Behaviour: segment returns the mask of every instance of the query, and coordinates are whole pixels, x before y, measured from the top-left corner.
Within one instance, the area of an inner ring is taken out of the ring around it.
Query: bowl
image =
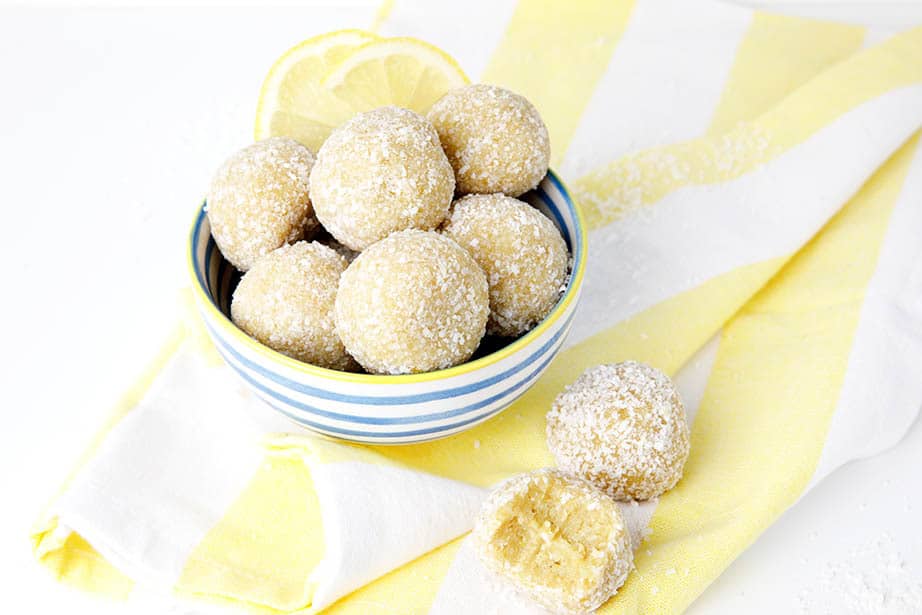
[[[224,360],[255,393],[270,406],[303,427],[336,439],[375,444],[407,444],[443,438],[469,429],[501,412],[527,391],[548,367],[568,334],[579,297],[586,264],[586,241],[583,218],[561,180],[550,171],[536,189],[520,197],[545,213],[559,227],[572,255],[572,268],[565,291],[550,314],[531,331],[493,352],[452,368],[425,373],[402,375],[377,375],[340,372],[300,362],[259,343],[234,325],[229,316],[232,294],[240,275],[223,257],[212,238],[204,204],[197,211],[189,238],[188,261],[197,305],[209,335]]]

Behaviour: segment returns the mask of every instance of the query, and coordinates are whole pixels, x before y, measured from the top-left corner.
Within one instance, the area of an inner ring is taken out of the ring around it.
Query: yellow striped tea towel
[[[637,569],[603,613],[680,613],[748,545],[815,482],[849,459],[876,453],[899,439],[922,405],[922,240],[922,154],[913,135],[922,125],[922,27],[887,36],[857,27],[770,15],[710,1],[663,0],[550,2],[531,0],[455,4],[396,1],[379,16],[381,33],[419,36],[447,48],[471,75],[518,90],[535,102],[549,126],[555,159],[590,221],[590,261],[577,323],[565,349],[534,388],[501,416],[466,433],[435,443],[385,449],[326,444],[320,454],[303,435],[263,437],[292,430],[237,384],[196,333],[180,335],[152,371],[150,386],[131,395],[122,415],[55,502],[35,533],[36,556],[62,579],[95,591],[148,600],[153,592],[267,613],[313,611],[355,588],[327,609],[334,613],[447,613],[532,609],[483,580],[462,536],[484,489],[510,474],[553,463],[544,443],[544,416],[554,396],[587,365],[638,358],[678,376],[692,419],[692,451],[683,480],[668,494],[631,512],[635,524],[653,530],[636,556]],[[370,480],[365,494],[336,494],[336,468],[368,462],[376,471],[343,474]],[[363,526],[351,516],[372,500],[407,520]]]

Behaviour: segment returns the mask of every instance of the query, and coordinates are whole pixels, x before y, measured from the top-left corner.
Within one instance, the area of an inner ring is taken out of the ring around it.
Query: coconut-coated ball
[[[469,251],[487,275],[490,291],[490,316],[487,327],[488,333],[501,336],[517,336],[529,330],[546,317],[556,303],[565,285],[569,259],[567,247],[557,227],[544,215],[529,204],[501,194],[468,195],[455,202],[450,215],[443,228],[443,232]]]
[[[289,245],[284,245],[258,260],[243,276],[234,292],[231,307],[232,321],[245,332],[270,348],[304,362],[327,368],[352,371],[358,368],[353,359],[349,356],[335,331],[333,309],[340,277],[347,265],[346,259],[332,249],[315,242],[302,241]]]
[[[557,397],[547,415],[547,445],[562,469],[589,480],[617,500],[646,500],[660,495],[673,487],[681,477],[690,446],[684,406],[672,381],[661,371],[643,363],[630,361],[621,363],[601,365],[588,369]]]
[[[314,161],[313,153],[295,140],[284,137],[274,137],[253,144],[235,153],[223,163],[212,180],[207,199],[207,213],[212,235],[224,257],[240,271],[247,271],[258,258],[283,245],[311,235],[318,225],[309,196],[309,177]]]
[[[550,142],[547,128],[535,107],[525,98],[508,90],[493,85],[477,84],[451,90],[431,107],[428,116],[436,130],[443,147],[454,170],[458,193],[490,193],[501,192],[511,196],[518,196],[534,188],[547,173],[550,157]]]
[[[510,582],[521,592],[553,613],[579,615],[593,612],[610,598],[625,581],[633,565],[630,535],[617,504],[604,493],[584,480],[553,469],[543,469],[511,477],[494,489],[483,504],[472,534],[475,549],[486,568]]]
[[[339,241],[351,249],[359,251],[399,230],[412,229],[432,230],[437,227],[447,215],[454,192],[454,178],[451,167],[440,145],[436,132],[426,119],[410,110],[396,107],[385,107],[357,115],[332,133],[322,146],[311,174],[311,197],[320,222]]]
[[[349,353],[369,372],[385,374],[419,373],[451,367],[467,360],[475,350],[483,336],[489,311],[488,288],[484,273],[471,256],[454,241],[433,231],[407,230],[395,233],[367,248],[352,262],[342,276],[335,304],[335,319],[337,330]]]

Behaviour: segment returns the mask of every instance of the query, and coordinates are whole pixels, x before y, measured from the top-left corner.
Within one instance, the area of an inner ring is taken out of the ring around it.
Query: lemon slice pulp
[[[354,50],[378,38],[373,34],[358,30],[342,30],[309,39],[290,49],[275,62],[263,83],[257,107],[255,138],[259,140],[274,136],[290,136],[301,142],[315,152],[332,129],[350,116],[350,112],[343,108],[342,103],[321,84],[323,77]]]
[[[469,80],[454,60],[440,49],[413,38],[382,39],[372,34],[359,31],[342,31],[310,39],[290,50],[277,61],[264,83],[257,112],[256,139],[274,136],[291,136],[316,152],[332,130],[356,113],[388,105],[397,105],[422,113],[450,89],[468,84]]]
[[[443,51],[425,42],[410,38],[392,38],[375,41],[362,46],[355,50],[330,72],[322,83],[341,100],[349,104],[354,112],[366,111],[386,105],[396,105],[423,113],[450,89],[467,85],[470,81],[454,60]]]

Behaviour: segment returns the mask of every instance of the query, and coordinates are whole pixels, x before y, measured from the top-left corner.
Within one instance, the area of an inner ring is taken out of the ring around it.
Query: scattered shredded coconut
[[[347,349],[363,367],[372,372],[394,374],[426,372],[450,367],[467,360],[476,349],[484,334],[489,311],[488,285],[484,273],[467,251],[449,238],[434,232],[407,230],[395,233],[368,248],[355,259],[342,276],[335,304],[336,328]]]
[[[684,464],[689,454],[689,436],[684,407],[672,381],[661,371],[642,363],[630,361],[622,363],[596,366],[587,370],[556,398],[547,416],[547,442],[560,467],[590,481],[618,500],[646,500],[659,495],[672,488],[681,477]]]
[[[434,129],[425,118],[409,110],[396,107],[382,107],[356,116],[332,133],[318,152],[316,163],[310,177],[311,195],[317,216],[327,230],[339,241],[353,250],[361,250],[396,231],[413,228],[427,230],[435,229],[448,214],[455,187],[454,175]]]
[[[555,224],[538,210],[524,202],[501,194],[469,195],[456,201],[442,231],[469,251],[486,273],[490,291],[490,316],[487,327],[488,334],[504,336],[517,336],[534,327],[553,309],[566,285],[569,257],[566,245]]]
[[[534,188],[547,173],[550,156],[550,142],[547,129],[537,110],[527,99],[510,91],[491,85],[478,84],[452,90],[432,106],[428,115],[436,130],[456,176],[459,193],[504,193],[510,196],[518,196]]]
[[[224,257],[240,271],[247,271],[258,258],[283,245],[311,235],[318,225],[308,193],[309,177],[314,161],[314,155],[307,148],[290,138],[275,137],[258,142],[239,151],[226,160],[216,173],[211,183],[207,199],[207,212],[212,234]]]
[[[819,580],[818,588],[802,591],[798,596],[802,612],[811,614],[860,615],[917,615],[922,612],[922,578],[909,570],[892,537],[888,534],[884,534],[874,542],[852,550],[845,561],[830,563]]]
[[[331,249],[318,243],[301,241],[291,245],[284,245],[258,260],[241,279],[234,292],[231,308],[232,320],[244,331],[269,347],[296,359],[324,367],[341,370],[354,370],[359,367],[348,354],[335,331],[333,309],[340,277],[347,264],[344,258]]]
[[[735,129],[718,136],[648,149],[625,156],[586,175],[574,184],[574,196],[591,214],[598,224],[604,224],[638,211],[644,205],[658,200],[669,191],[679,186],[737,177],[773,156],[775,151],[769,135],[757,125],[740,123]]]
[[[545,469],[514,476],[496,487],[484,503],[472,534],[474,547],[487,569],[515,585],[518,590],[535,602],[555,613],[567,614],[588,613],[599,607],[621,587],[633,566],[633,557],[628,529],[616,503],[586,481],[554,469]]]

